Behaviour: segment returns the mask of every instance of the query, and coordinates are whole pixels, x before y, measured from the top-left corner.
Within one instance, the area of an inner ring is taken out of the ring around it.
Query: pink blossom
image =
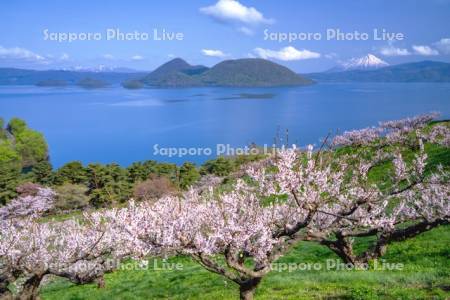
[[[2,220],[11,218],[15,218],[29,216],[31,215],[38,216],[50,210],[54,207],[55,196],[55,192],[49,188],[39,188],[35,196],[22,196],[12,200],[11,202],[4,206],[0,208],[0,219]]]

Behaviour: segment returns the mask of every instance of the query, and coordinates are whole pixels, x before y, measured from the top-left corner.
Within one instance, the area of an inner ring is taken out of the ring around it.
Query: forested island
[[[285,67],[270,61],[262,59],[247,59],[227,60],[217,64],[211,68],[200,66],[192,66],[180,58],[176,58],[161,66],[147,76],[142,79],[142,82],[149,86],[166,87],[205,86],[256,87],[285,86],[291,86],[308,85],[314,82],[297,74]]]

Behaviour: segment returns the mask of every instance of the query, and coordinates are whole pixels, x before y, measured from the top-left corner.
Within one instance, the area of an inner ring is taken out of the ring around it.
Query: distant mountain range
[[[423,62],[409,63],[371,69],[356,69],[338,72],[329,72],[302,74],[305,76],[319,82],[450,82],[450,63],[427,61],[421,61]]]
[[[131,80],[143,78],[148,73],[144,72],[127,73],[121,72],[103,72],[64,70],[47,70],[41,71],[10,68],[0,68],[0,85],[28,85],[49,86],[53,86],[76,85],[86,79],[90,79],[100,81],[106,84],[119,84],[127,80]]]
[[[203,66],[192,66],[180,58],[176,58],[164,64],[142,79],[143,83],[149,86],[168,87],[203,86],[253,87],[290,86],[307,85],[314,82],[297,74],[285,67],[270,61],[262,59],[244,59],[228,60],[221,62],[210,68]]]
[[[134,69],[123,67],[105,66],[107,65],[100,64],[100,65],[92,67],[90,67],[76,66],[62,69],[62,70],[67,71],[89,72],[96,72],[94,73],[103,72],[124,73],[140,73],[145,71],[138,71]]]
[[[47,70],[43,71],[8,68],[0,68],[0,85],[70,86],[76,85],[87,88],[96,88],[121,84],[126,88],[135,89],[149,87],[182,87],[205,86],[246,87],[296,86],[311,84],[315,81],[322,82],[450,82],[450,63],[427,61],[387,66],[385,62],[370,54],[364,57],[352,60],[336,68],[321,73],[297,74],[285,67],[270,61],[262,59],[240,59],[223,61],[210,68],[200,65],[191,65],[179,57],[162,65],[150,73],[146,72],[124,72],[124,70],[104,71]]]
[[[179,57],[164,64],[150,73],[137,72],[129,73],[116,71],[112,72],[108,69],[84,71],[64,70],[54,70],[42,71],[7,68],[0,68],[0,85],[21,85],[58,86],[77,85],[88,88],[97,88],[112,84],[121,84],[126,88],[134,89],[145,87],[168,87],[218,86],[235,87],[261,87],[284,86],[295,86],[313,84],[312,80],[305,78],[285,67],[270,61],[262,59],[246,59],[228,60],[221,62],[210,68],[199,65],[191,65]]]

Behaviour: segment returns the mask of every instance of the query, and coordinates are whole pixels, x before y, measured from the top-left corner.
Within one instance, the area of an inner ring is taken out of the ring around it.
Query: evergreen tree
[[[179,173],[179,185],[182,189],[186,189],[193,185],[200,177],[200,174],[195,165],[189,162],[185,162],[180,168]]]
[[[213,174],[219,176],[226,176],[230,174],[233,171],[234,167],[233,162],[229,159],[227,159],[223,157],[219,157],[216,159],[207,161],[202,167],[201,173],[206,174]]]
[[[68,183],[77,184],[85,184],[88,180],[86,167],[85,169],[80,161],[74,161],[66,164],[57,170],[55,178],[55,183],[58,184]]]
[[[54,179],[54,175],[52,171],[52,165],[47,161],[42,161],[33,166],[32,171],[33,177],[35,182],[45,185],[49,185],[53,183]]]
[[[89,180],[88,185],[91,204],[97,207],[103,207],[108,206],[114,203],[122,203],[128,200],[132,192],[132,185],[128,180],[128,171],[115,164],[104,165],[98,164],[89,164],[87,168],[88,176]]]

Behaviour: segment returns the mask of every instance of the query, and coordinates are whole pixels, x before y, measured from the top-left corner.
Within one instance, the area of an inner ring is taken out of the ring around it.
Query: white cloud
[[[283,48],[278,51],[260,48],[255,48],[254,51],[258,56],[264,59],[268,59],[272,58],[284,61],[303,60],[307,59],[318,58],[321,56],[320,53],[310,51],[305,49],[299,50],[291,46],[287,47]]]
[[[247,7],[243,5],[239,2],[235,0],[220,0],[213,5],[205,7],[200,8],[200,12],[209,16],[219,21],[224,22],[239,22],[249,24],[269,24],[273,23],[273,19],[268,19],[263,16],[263,14],[253,7]]]
[[[220,50],[208,49],[203,49],[200,51],[204,54],[203,55],[214,57],[217,57],[222,58],[228,56],[228,55],[224,53]]]
[[[247,27],[243,26],[239,28],[238,27],[238,31],[239,31],[245,34],[250,36],[254,34],[253,30]]]
[[[433,44],[436,48],[437,48],[444,54],[450,54],[450,38],[442,38],[441,40]]]
[[[399,48],[392,46],[388,46],[386,47],[382,47],[379,52],[383,55],[386,56],[406,56],[411,55],[411,53],[408,49],[404,48]]]
[[[413,45],[412,47],[416,55],[430,56],[439,55],[439,52],[436,50],[428,46],[422,45]]]
[[[48,62],[47,61],[44,57],[29,50],[20,47],[6,48],[2,46],[0,46],[0,58],[3,59],[14,59],[30,61],[44,63]]]
[[[139,55],[135,55],[131,57],[131,60],[138,61],[142,60],[145,58],[143,56]]]
[[[173,54],[168,54],[168,58],[174,58],[177,57]]]
[[[109,60],[113,60],[114,58],[114,56],[110,54],[105,54],[104,53],[103,58]]]
[[[60,60],[66,61],[69,60],[70,56],[66,53],[64,53],[60,56]]]
[[[334,59],[338,57],[338,54],[333,52],[326,54],[323,56],[328,59]]]

